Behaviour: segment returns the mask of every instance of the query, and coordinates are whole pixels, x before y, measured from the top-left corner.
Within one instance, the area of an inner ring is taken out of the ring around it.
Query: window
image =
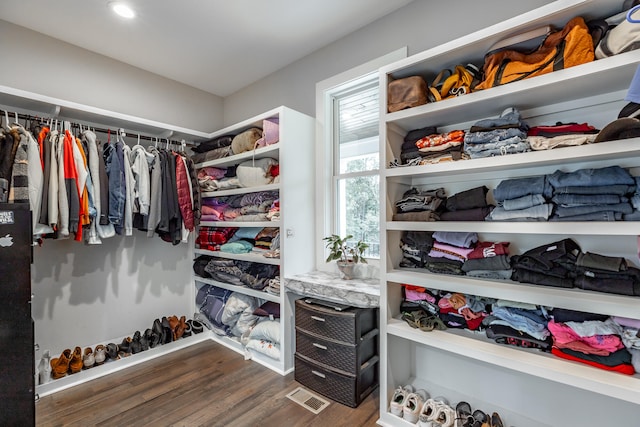
[[[331,234],[353,235],[355,240],[362,240],[370,245],[365,257],[375,264],[380,255],[379,175],[381,166],[379,152],[379,122],[380,100],[378,68],[408,56],[405,47],[358,67],[318,83],[316,89],[317,148],[316,153],[317,165],[316,204],[317,208],[316,229],[317,242],[322,242],[322,238]],[[332,269],[325,262],[326,255],[321,246],[317,247],[316,267],[321,270]]]
[[[361,240],[370,246],[364,256],[371,258],[379,258],[379,139],[379,92],[377,75],[374,76],[356,87],[349,87],[343,92],[333,94],[334,130],[334,147],[333,186],[335,197],[335,230],[340,236],[353,235],[355,240]]]

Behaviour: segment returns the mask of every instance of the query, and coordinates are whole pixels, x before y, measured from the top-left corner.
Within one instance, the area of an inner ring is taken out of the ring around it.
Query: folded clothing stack
[[[483,221],[487,215],[491,213],[493,206],[487,203],[487,198],[488,188],[485,186],[481,186],[460,192],[448,197],[445,202],[445,210],[440,215],[440,220],[445,221]]]
[[[393,216],[393,221],[435,221],[439,219],[438,211],[441,210],[441,206],[445,199],[445,190],[441,188],[426,190],[420,190],[416,188],[411,188],[404,193],[401,199],[395,203],[397,211]]]
[[[480,158],[527,152],[532,149],[526,139],[527,135],[528,126],[521,118],[519,111],[515,107],[505,109],[498,118],[484,119],[476,122],[464,136],[464,152],[471,158]]]

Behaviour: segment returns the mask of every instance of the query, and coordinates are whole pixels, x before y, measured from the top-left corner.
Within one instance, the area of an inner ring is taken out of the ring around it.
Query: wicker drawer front
[[[295,325],[299,328],[311,333],[345,343],[350,344],[356,343],[357,334],[356,329],[355,313],[350,311],[338,312],[334,310],[320,306],[307,304],[300,300],[296,300]]]
[[[313,360],[337,369],[342,370],[349,374],[356,374],[358,367],[358,348],[354,345],[348,345],[338,342],[321,338],[297,329],[296,334],[296,352]]]
[[[360,403],[357,390],[357,381],[355,376],[350,376],[342,375],[324,367],[307,360],[303,357],[296,354],[295,359],[295,380],[307,387],[325,396],[330,399],[348,406],[355,407]]]

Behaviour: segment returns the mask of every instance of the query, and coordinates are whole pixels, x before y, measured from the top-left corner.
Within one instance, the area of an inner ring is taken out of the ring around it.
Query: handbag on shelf
[[[475,89],[480,90],[485,89],[541,75],[593,61],[595,58],[593,40],[588,27],[583,18],[579,16],[570,20],[561,30],[550,33],[538,48],[529,53],[508,49],[490,52],[485,56],[484,67],[484,79]]]
[[[412,76],[391,81],[388,85],[388,94],[387,98],[388,112],[395,112],[404,109],[422,105],[427,103],[427,84],[423,77],[419,76]]]

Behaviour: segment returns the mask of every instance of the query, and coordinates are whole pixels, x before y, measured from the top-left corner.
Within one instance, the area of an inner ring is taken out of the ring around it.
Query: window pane
[[[339,234],[343,236],[350,234],[354,236],[354,241],[361,240],[369,245],[365,257],[380,258],[379,235],[379,175],[338,179],[338,224]]]
[[[379,160],[377,154],[379,150],[378,128],[379,118],[379,102],[377,80],[368,85],[340,95],[336,99],[337,121],[337,129],[336,136],[338,144],[339,173],[375,170],[379,169]],[[351,159],[362,160],[355,164],[351,164]]]

